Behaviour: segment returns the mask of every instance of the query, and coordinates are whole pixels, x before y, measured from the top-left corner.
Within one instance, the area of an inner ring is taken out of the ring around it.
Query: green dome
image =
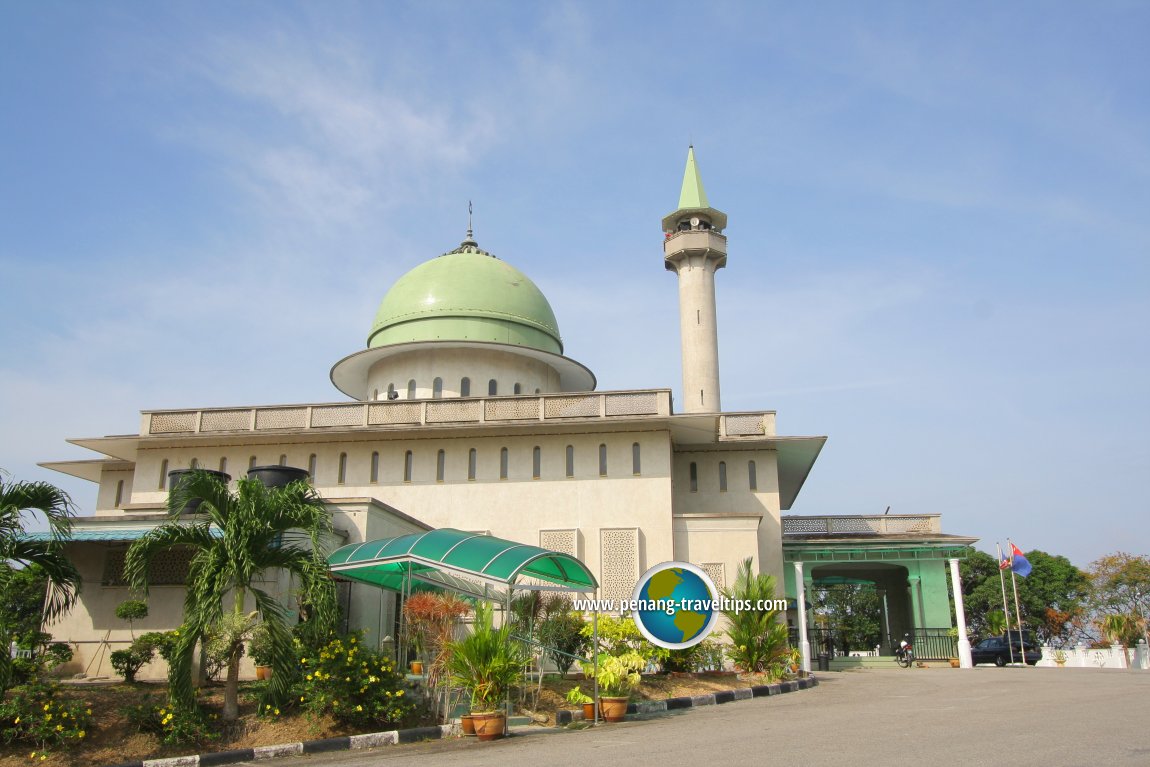
[[[411,270],[398,280],[382,300],[368,339],[368,348],[423,341],[480,341],[517,345],[561,355],[562,344],[557,323],[549,302],[533,282],[518,270],[478,248],[473,241],[467,240],[459,249],[433,259]]]

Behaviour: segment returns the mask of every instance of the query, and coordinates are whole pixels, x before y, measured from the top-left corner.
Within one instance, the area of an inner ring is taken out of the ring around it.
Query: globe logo
[[[642,634],[655,645],[669,649],[685,649],[700,643],[709,635],[717,618],[717,590],[707,574],[692,564],[673,561],[663,563],[649,569],[638,581],[631,600],[633,620]]]

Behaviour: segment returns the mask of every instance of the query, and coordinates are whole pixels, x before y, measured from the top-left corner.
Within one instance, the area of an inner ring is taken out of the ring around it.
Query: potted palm
[[[597,681],[599,692],[599,710],[605,722],[619,722],[625,719],[628,703],[631,695],[642,682],[641,673],[647,662],[638,652],[632,650],[619,655],[601,654],[595,667],[589,662],[583,661],[585,675]]]
[[[520,681],[526,655],[520,644],[512,638],[509,624],[495,630],[493,626],[491,607],[480,604],[476,610],[476,620],[473,633],[462,640],[449,643],[447,669],[453,684],[467,691],[471,699],[471,715],[478,740],[489,741],[503,736],[506,728],[506,713],[502,704],[510,689]]]

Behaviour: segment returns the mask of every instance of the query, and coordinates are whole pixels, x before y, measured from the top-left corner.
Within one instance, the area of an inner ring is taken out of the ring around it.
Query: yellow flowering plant
[[[416,713],[416,705],[405,691],[405,679],[395,669],[391,660],[382,654],[363,645],[362,638],[354,635],[332,638],[326,645],[299,660],[305,673],[298,685],[298,694],[294,696],[307,711],[316,716],[329,713],[339,722],[354,726],[399,726],[412,721]]]
[[[84,740],[91,728],[91,711],[86,703],[78,701],[61,701],[58,696],[59,687],[55,682],[38,680],[16,689],[0,703],[0,740],[7,744],[20,743],[33,746],[38,759],[55,749],[65,749]]]

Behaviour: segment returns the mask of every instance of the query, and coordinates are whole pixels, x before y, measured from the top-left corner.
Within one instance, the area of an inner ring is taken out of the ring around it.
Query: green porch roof
[[[527,544],[451,528],[442,528],[425,532],[343,546],[327,557],[332,571],[343,577],[396,591],[402,590],[405,577],[409,576],[438,586],[481,596],[486,594],[467,585],[472,579],[509,588],[521,577],[533,578],[573,591],[593,591],[597,586],[597,580],[580,560],[570,555]]]

